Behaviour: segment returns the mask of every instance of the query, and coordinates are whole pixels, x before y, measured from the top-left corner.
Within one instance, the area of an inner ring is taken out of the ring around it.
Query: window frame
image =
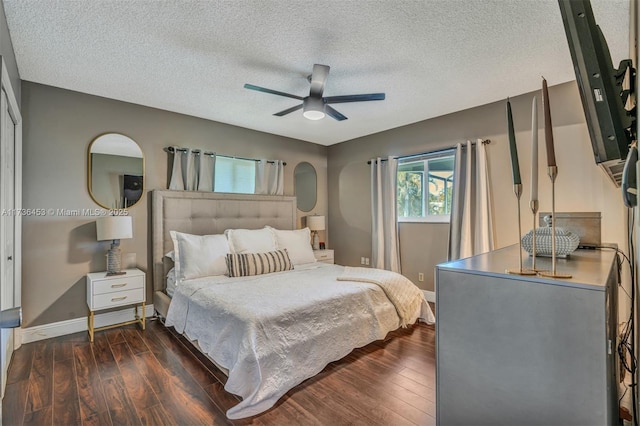
[[[452,172],[452,177],[455,169],[456,153],[455,149],[449,149],[445,150],[413,156],[410,156],[398,159],[398,173],[403,171],[399,169],[402,164],[423,161],[425,164],[424,176],[426,176],[426,185],[423,184],[422,193],[422,208],[423,212],[428,211],[428,200],[429,171],[428,164],[429,160],[446,157],[452,157],[454,161],[454,166]],[[412,216],[408,217],[397,215],[397,223],[450,223],[451,219],[451,213],[442,215],[430,215],[426,214],[422,216]],[[398,183],[396,175],[396,195]],[[396,198],[396,210],[398,201]],[[453,179],[451,183],[453,184]]]

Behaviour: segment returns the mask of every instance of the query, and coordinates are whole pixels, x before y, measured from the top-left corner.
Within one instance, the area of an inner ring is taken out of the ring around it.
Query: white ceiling
[[[21,79],[158,108],[325,145],[329,145],[539,89],[543,74],[551,86],[575,79],[557,0],[434,0],[328,1],[260,0],[216,1],[142,0],[3,0]],[[300,110],[280,118],[271,114],[296,105],[296,100],[243,89],[244,82],[306,97],[310,88],[306,78],[315,62],[332,66],[324,96],[379,92],[385,92],[387,100],[333,105],[350,119],[338,122],[328,117],[317,122],[304,119]],[[628,56],[629,0],[592,0],[594,12],[609,44],[614,64]]]

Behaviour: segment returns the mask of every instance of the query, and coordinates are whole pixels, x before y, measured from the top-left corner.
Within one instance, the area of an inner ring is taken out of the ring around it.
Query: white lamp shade
[[[307,216],[307,225],[311,231],[316,231],[325,230],[325,216],[318,215],[315,215],[311,216]]]
[[[98,219],[96,222],[97,239],[98,241],[109,240],[115,240],[132,238],[132,218],[129,216],[106,216]]]

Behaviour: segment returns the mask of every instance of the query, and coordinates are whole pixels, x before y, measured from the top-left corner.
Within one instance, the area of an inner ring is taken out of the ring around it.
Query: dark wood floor
[[[344,359],[330,364],[319,374],[291,390],[269,411],[253,418],[234,421],[227,420],[224,412],[239,401],[236,397],[224,391],[225,376],[182,339],[157,321],[149,321],[146,332],[131,326],[96,333],[95,342],[89,344],[86,332],[27,344],[14,353],[10,367],[2,411],[4,425],[109,425],[132,424],[138,425],[289,424],[337,425],[346,424],[422,425],[435,424],[435,327],[421,324],[393,332],[386,341],[376,342],[354,351]]]

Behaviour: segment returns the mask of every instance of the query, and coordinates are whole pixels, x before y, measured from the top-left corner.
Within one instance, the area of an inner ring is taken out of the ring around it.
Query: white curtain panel
[[[170,181],[169,185],[169,189],[176,190],[203,191],[213,191],[214,187],[215,165],[216,160],[215,156],[194,153],[192,149],[188,148],[182,149],[174,146],[174,158]]]
[[[491,207],[491,198],[486,147],[482,140],[478,140],[475,145],[470,140],[464,145],[459,142],[456,146],[456,156],[454,168],[454,184],[453,189],[448,252],[448,260],[454,260],[464,258],[493,250],[494,246],[493,215]]]
[[[477,225],[474,231],[474,253],[484,253],[494,250],[494,237],[493,214],[491,203],[491,188],[489,182],[489,170],[487,156],[487,144],[480,139],[476,141],[477,159],[477,171],[478,179],[476,185],[477,193],[480,194],[476,199],[476,221]]]
[[[197,171],[195,165],[195,156],[190,148],[187,148],[186,152],[183,153],[181,161],[183,180],[185,186],[184,190],[188,190],[192,191],[197,189]]]
[[[197,191],[213,191],[214,189],[215,173],[216,155],[209,155],[201,154],[199,157],[198,184]]]
[[[401,273],[396,204],[396,185],[398,160],[390,156],[384,161],[380,158],[371,159],[372,239],[372,267]]]
[[[173,164],[170,182],[168,189],[175,190],[184,190],[185,187],[182,175],[182,171],[181,160],[183,152],[178,151],[179,147],[173,146],[174,152]]]
[[[284,191],[284,163],[280,160],[261,160],[256,161],[255,180],[255,194],[278,195],[283,195]]]

